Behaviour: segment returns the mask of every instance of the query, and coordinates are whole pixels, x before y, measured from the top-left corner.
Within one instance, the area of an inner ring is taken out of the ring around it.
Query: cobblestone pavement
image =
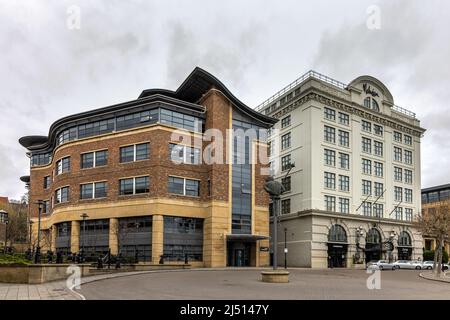
[[[87,299],[162,299],[166,300],[175,299],[237,299],[241,300],[250,299],[355,299],[363,300],[370,299],[450,299],[449,291],[450,287],[448,283],[430,281],[419,277],[420,271],[410,270],[381,271],[381,289],[368,290],[366,283],[369,276],[365,270],[333,269],[314,270],[310,269],[290,269],[290,284],[270,284],[261,282],[260,270],[254,269],[242,269],[206,270],[197,270],[174,272],[161,272],[130,276],[84,284],[79,292]]]

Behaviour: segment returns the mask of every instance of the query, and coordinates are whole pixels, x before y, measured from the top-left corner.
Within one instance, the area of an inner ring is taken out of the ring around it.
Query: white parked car
[[[422,263],[419,261],[400,260],[397,261],[392,264],[394,265],[396,269],[413,269],[418,270],[422,269]]]
[[[371,269],[388,270],[395,270],[397,269],[394,265],[393,263],[390,263],[386,260],[380,260],[376,261],[370,261],[367,265],[367,269]]]

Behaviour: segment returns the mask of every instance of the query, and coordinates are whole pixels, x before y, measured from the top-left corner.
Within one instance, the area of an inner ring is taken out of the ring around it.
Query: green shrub
[[[31,261],[26,259],[25,258],[24,254],[0,254],[0,265],[10,264],[17,265],[26,265],[31,263]]]
[[[435,251],[433,250],[425,250],[423,254],[423,260],[426,261],[434,261],[434,257]],[[445,251],[443,251],[443,259],[442,257],[443,263],[448,263],[449,259],[449,256],[447,252]]]

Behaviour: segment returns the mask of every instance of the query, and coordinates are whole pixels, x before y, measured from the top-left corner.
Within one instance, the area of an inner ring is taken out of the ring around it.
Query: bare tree
[[[434,263],[433,267],[435,275],[439,277],[441,276],[442,264],[443,248],[445,241],[450,235],[450,209],[449,202],[448,201],[437,204],[433,211],[423,215],[419,215],[417,218],[417,228],[421,231],[422,235],[426,235],[436,240],[437,245],[437,249],[435,250]]]
[[[5,210],[8,214],[8,221],[7,230],[9,246],[13,247],[15,243],[25,243],[27,239],[28,231],[28,217],[28,205],[24,198],[22,202],[12,202],[2,205],[1,205],[0,209]]]

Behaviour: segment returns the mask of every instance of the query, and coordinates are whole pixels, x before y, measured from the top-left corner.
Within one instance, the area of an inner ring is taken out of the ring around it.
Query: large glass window
[[[193,116],[188,115],[165,109],[161,109],[160,123],[165,124],[176,127],[185,129],[191,131],[202,132],[202,120]]]
[[[283,199],[281,202],[281,214],[289,214],[291,211],[291,203],[290,199]]]
[[[366,216],[372,216],[372,203],[370,202],[364,202],[362,206],[363,210],[363,215]]]
[[[411,151],[405,150],[405,163],[411,165],[412,163],[412,153]]]
[[[382,197],[384,192],[384,188],[382,187],[384,187],[383,183],[375,182],[374,183],[374,193],[375,197]]]
[[[95,182],[97,183],[81,184],[80,187],[80,199],[88,199],[101,198],[105,198],[107,195],[107,183],[105,182]]]
[[[349,191],[350,185],[350,177],[348,176],[343,175],[339,175],[339,187],[340,191],[347,192]]]
[[[400,162],[402,161],[402,149],[397,147],[394,147],[394,160]]]
[[[395,219],[399,220],[403,220],[403,208],[401,207],[396,207],[395,212]]]
[[[375,124],[374,125],[374,132],[376,135],[383,136],[383,126],[382,126]]]
[[[413,209],[409,208],[405,208],[405,220],[410,221],[414,220],[413,219]]]
[[[350,165],[349,154],[343,153],[339,153],[339,160],[340,168],[342,169],[346,169],[348,170]]]
[[[332,166],[334,167],[335,165],[335,151],[327,149],[324,149],[324,159],[325,165]]]
[[[141,143],[143,144],[139,144],[121,147],[120,150],[120,162],[123,163],[149,159],[150,147],[149,143]]]
[[[78,139],[94,136],[107,133],[114,131],[115,120],[113,118],[111,119],[98,121],[85,124],[81,125],[78,126]]]
[[[64,188],[57,189],[55,192],[55,204],[57,204],[67,202],[69,201],[69,197],[70,189],[69,187],[62,187]]]
[[[47,153],[43,154],[35,154],[31,156],[31,166],[36,166],[45,165],[49,164],[52,160],[52,156],[51,153]]]
[[[150,179],[147,175],[142,177],[137,177],[124,179],[120,179],[119,182],[119,195],[131,195],[136,194],[149,193],[150,183]]]
[[[409,189],[405,188],[405,202],[410,203],[414,202],[413,201],[413,193],[412,189]]]
[[[362,159],[362,172],[365,174],[371,175],[372,173],[372,164],[371,160],[366,159]]]
[[[51,176],[47,176],[45,177],[44,178],[44,186],[43,184],[44,189],[48,189],[50,187],[51,183]]]
[[[291,134],[290,132],[282,136],[281,137],[281,149],[283,150],[289,148],[291,145]]]
[[[330,189],[335,189],[336,185],[336,176],[334,173],[326,172],[324,174],[324,187]]]
[[[344,213],[348,214],[349,213],[350,201],[348,198],[339,198],[339,211],[340,213]]]
[[[61,159],[56,162],[56,175],[71,171],[70,170],[70,157],[66,157]]]
[[[188,260],[201,261],[203,260],[203,219],[179,217],[164,216],[164,248],[163,250],[164,258],[169,261],[184,261],[187,255]]]
[[[394,197],[395,201],[399,201],[399,202],[403,201],[403,189],[400,187],[394,187]]]
[[[324,138],[326,142],[333,143],[334,145],[335,141],[335,128],[327,126],[325,126],[324,129]]]
[[[336,197],[332,196],[325,196],[324,200],[325,202],[325,210],[328,211],[335,212],[336,210]]]
[[[88,153],[85,153],[81,155],[81,168],[83,169],[96,167],[103,166],[107,165],[108,157],[108,152],[107,150],[103,150],[101,151],[92,152]]]
[[[283,171],[287,170],[291,168],[291,155],[286,155],[281,158],[281,163],[282,171]]]
[[[139,217],[120,218],[118,226],[119,230],[118,235],[119,249],[124,257],[133,258],[137,256],[140,262],[151,262],[152,254],[152,216],[141,216]]]
[[[324,110],[324,115],[325,119],[332,120],[330,121],[335,121],[336,117],[336,113],[335,110],[331,109],[332,108],[325,107]]]
[[[281,119],[281,128],[283,129],[291,125],[291,115],[289,115]]]
[[[371,132],[372,130],[372,124],[370,122],[363,120],[362,121],[362,130],[366,132]]]
[[[405,169],[404,172],[405,179],[405,183],[412,184],[413,180],[412,176],[413,174],[411,170]]]
[[[375,160],[374,164],[374,168],[375,174],[377,177],[383,177],[383,163],[377,162]]]
[[[363,137],[362,140],[362,151],[367,153],[371,153],[371,139],[370,139]]]
[[[398,167],[394,167],[394,180],[397,181],[401,182],[402,180],[402,168]]]
[[[383,216],[384,205],[380,203],[374,203],[373,206],[373,212],[374,216],[378,218]]]
[[[140,126],[157,123],[159,116],[159,109],[152,109],[154,110],[149,110],[135,113],[117,117],[117,130],[121,130]]]
[[[412,145],[412,137],[405,134],[404,137],[404,143],[408,145]]]
[[[171,160],[175,163],[196,164],[194,165],[200,164],[200,149],[182,145],[176,144],[171,143],[170,145],[169,143],[169,155]]]
[[[367,180],[362,180],[362,191],[363,195],[368,196],[368,195],[372,195],[372,182]]]
[[[347,235],[343,227],[339,225],[336,224],[332,226],[328,234],[328,241],[331,242],[347,242]]]
[[[378,141],[374,141],[374,152],[376,156],[382,157],[383,155],[383,143]]]
[[[349,132],[341,130],[339,130],[339,143],[340,145],[345,147],[349,147]]]
[[[394,141],[398,142],[402,142],[402,133],[395,131],[394,132]]]
[[[287,176],[287,177],[282,178],[282,185],[284,186],[285,190],[285,192],[287,192],[291,191],[291,176]]]
[[[339,112],[339,122],[340,124],[348,126],[349,124],[349,119],[350,119],[349,115],[341,112]]]
[[[171,193],[187,196],[197,196],[197,198],[200,194],[200,181],[183,178],[169,176],[168,181],[168,192]]]

